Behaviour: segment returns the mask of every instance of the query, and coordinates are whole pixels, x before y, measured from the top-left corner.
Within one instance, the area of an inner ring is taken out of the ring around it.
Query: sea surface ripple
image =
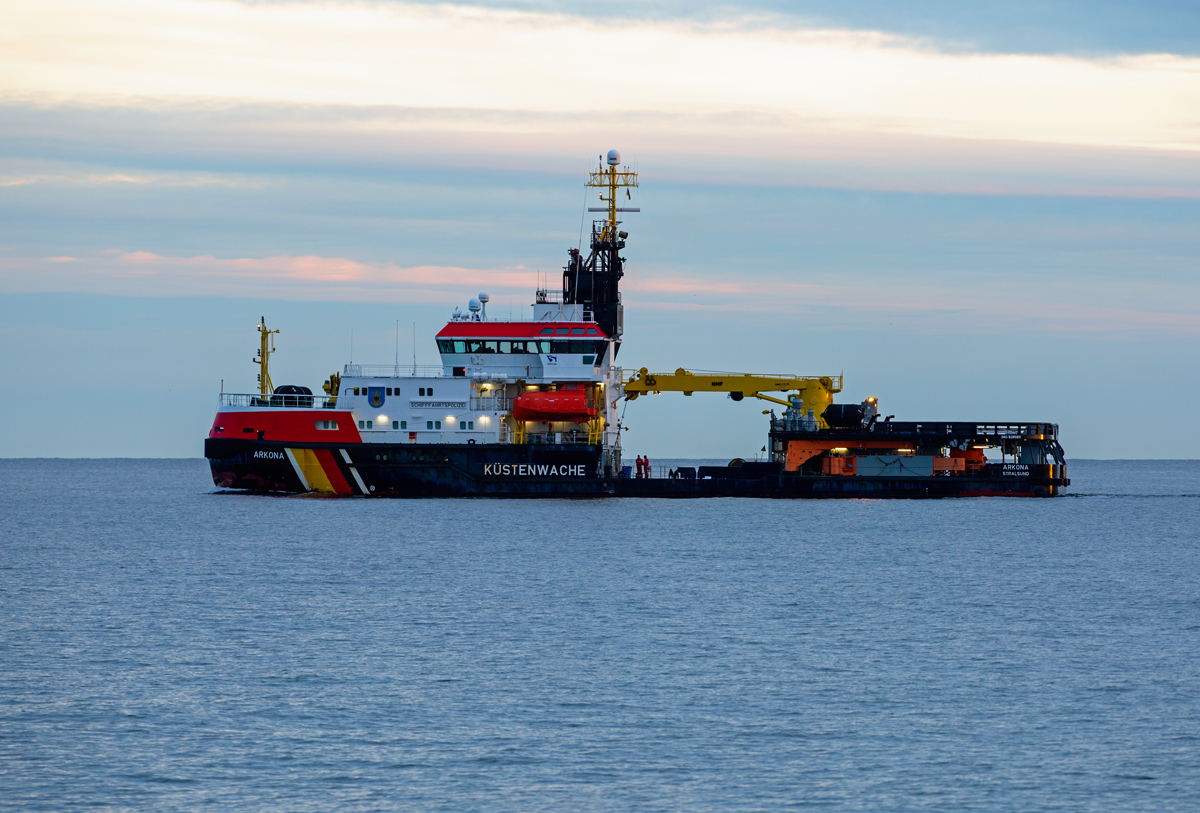
[[[0,809],[299,811],[445,810],[772,810],[809,806],[832,810],[1200,810],[1200,461],[1071,461],[1072,496],[1052,500],[984,499],[926,501],[612,500],[604,501],[384,500],[214,494],[203,460],[2,460],[0,472]]]

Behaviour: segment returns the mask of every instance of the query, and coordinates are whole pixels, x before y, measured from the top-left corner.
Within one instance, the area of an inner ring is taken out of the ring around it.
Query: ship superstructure
[[[325,381],[322,394],[300,385],[273,386],[268,365],[277,331],[260,322],[258,393],[222,394],[205,448],[217,486],[250,490],[391,496],[960,496],[976,494],[1051,496],[1068,483],[1054,424],[893,423],[879,420],[875,398],[858,405],[834,404],[842,376],[769,376],[677,370],[671,374],[651,374],[643,367],[625,380],[618,362],[624,331],[620,285],[627,237],[618,216],[639,209],[618,206],[623,191],[628,202],[639,180],[613,149],[587,180],[604,205],[588,209],[605,215],[592,223],[588,254],[570,248],[559,289],[538,288],[528,319],[497,319],[488,314],[486,292],[455,309],[435,339],[441,363],[434,366],[349,364]],[[658,471],[623,464],[620,415],[624,402],[663,391],[724,393],[735,400],[751,397],[784,406],[782,418],[771,413],[766,459],[726,466]],[[983,451],[998,448],[1003,460],[989,463]]]

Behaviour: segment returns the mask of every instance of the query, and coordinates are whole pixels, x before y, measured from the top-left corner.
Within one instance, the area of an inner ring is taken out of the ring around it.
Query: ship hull
[[[759,463],[741,470],[724,468],[702,469],[696,479],[614,478],[602,475],[602,450],[599,446],[484,444],[299,444],[277,441],[209,438],[204,446],[216,487],[260,492],[402,497],[593,498],[616,497],[694,498],[707,497],[808,498],[935,498],[988,496],[1055,497],[1068,482],[1058,466],[1033,466],[1022,476],[1007,476],[999,469],[966,476],[905,477],[816,476],[772,470]]]

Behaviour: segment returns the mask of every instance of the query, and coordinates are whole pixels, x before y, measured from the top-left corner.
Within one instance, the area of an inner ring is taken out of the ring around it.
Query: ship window
[[[353,390],[353,394],[357,396],[357,395],[361,394],[359,392],[359,388],[354,386]]]
[[[432,430],[433,428],[433,422],[431,421],[427,421],[427,429]]]
[[[499,352],[507,354],[512,352],[512,342],[508,341],[499,341]]]
[[[594,365],[595,361],[595,355],[584,355],[582,358],[582,363],[586,365]]]
[[[425,388],[419,388],[419,394],[422,398],[426,395],[426,391]]]
[[[552,352],[552,343],[549,341],[539,341],[540,349],[540,353],[548,353]]]
[[[585,334],[585,329],[581,327],[579,328],[571,328],[571,335],[576,336],[581,336]]]
[[[569,335],[569,329],[564,327],[565,328],[557,328],[554,335]]]
[[[394,429],[398,429],[400,428],[399,423],[399,421],[393,421],[392,424],[392,428]]]
[[[359,425],[359,429],[364,429],[365,427],[364,421],[360,420],[358,423]]]
[[[385,395],[390,396],[392,395],[392,388],[388,387],[389,388],[385,388]]]
[[[462,354],[467,352],[467,342],[459,340],[455,340],[453,344],[454,350],[455,353]]]
[[[482,352],[484,342],[480,340],[470,340],[466,342],[468,352],[475,353]]]
[[[371,420],[367,420],[366,424],[366,428],[369,430],[373,428],[373,423]]]
[[[448,353],[452,352],[452,342],[449,340],[439,340],[437,341],[439,352],[444,353]]]
[[[570,343],[571,346],[570,353],[586,353],[591,349],[592,342],[573,340]]]
[[[400,424],[400,428],[402,429],[406,429],[407,427],[406,421],[401,421]]]
[[[469,421],[468,424],[468,430],[473,430],[473,421]]]
[[[460,430],[466,430],[467,426],[465,421],[460,421]]]
[[[441,422],[439,421],[435,421],[435,429],[441,429]]]
[[[428,387],[430,388],[427,388],[427,394],[430,398],[431,397],[435,394],[432,387]]]
[[[486,341],[483,348],[481,352],[486,353],[493,353],[493,354],[497,352],[497,341]]]
[[[599,334],[596,328],[588,327],[586,335],[591,336],[598,336]]]
[[[315,422],[316,429],[321,430],[336,430],[338,427],[336,421],[325,420]]]
[[[553,335],[553,328],[548,327],[542,329],[538,335]]]

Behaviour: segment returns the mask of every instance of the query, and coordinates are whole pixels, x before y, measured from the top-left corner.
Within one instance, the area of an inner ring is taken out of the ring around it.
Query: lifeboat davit
[[[516,420],[527,421],[537,421],[582,422],[590,420],[597,414],[597,409],[588,406],[586,391],[581,389],[564,389],[556,391],[536,391],[524,393],[516,398],[513,405],[513,416]]]

